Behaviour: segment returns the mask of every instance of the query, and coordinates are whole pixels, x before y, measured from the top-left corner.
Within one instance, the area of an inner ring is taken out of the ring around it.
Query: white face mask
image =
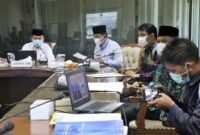
[[[161,42],[157,44],[156,49],[157,50],[157,54],[161,56],[162,54],[162,52],[166,46],[166,43],[163,43]]]
[[[103,42],[99,39],[101,38],[94,38],[94,41],[97,46],[100,46]]]
[[[147,36],[139,36],[138,38],[138,42],[139,46],[144,47],[148,44],[147,40]]]

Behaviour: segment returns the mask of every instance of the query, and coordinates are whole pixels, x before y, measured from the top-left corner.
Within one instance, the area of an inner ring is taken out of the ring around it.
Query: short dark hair
[[[145,24],[141,24],[138,28],[139,31],[145,31],[149,34],[153,33],[155,36],[156,39],[157,37],[157,29],[153,24],[147,23],[143,23]]]
[[[182,66],[188,61],[192,61],[198,63],[199,61],[199,52],[197,47],[193,42],[188,40],[189,39],[179,38],[175,38],[174,40],[169,43],[168,44],[163,51],[162,56],[161,58],[162,62],[176,65],[180,65]]]

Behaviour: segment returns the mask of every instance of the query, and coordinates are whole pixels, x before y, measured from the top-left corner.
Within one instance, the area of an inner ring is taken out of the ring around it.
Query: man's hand
[[[125,76],[134,78],[135,74],[136,73],[131,70],[127,70],[125,73]]]
[[[95,58],[94,61],[101,63],[103,63],[104,62],[102,58]]]
[[[156,106],[161,108],[168,109],[176,103],[170,98],[170,97],[163,93],[160,93],[161,97],[156,99],[152,101],[149,101],[148,103]]]

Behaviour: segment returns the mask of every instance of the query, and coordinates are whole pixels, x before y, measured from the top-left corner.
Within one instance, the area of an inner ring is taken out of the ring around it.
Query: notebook
[[[111,101],[113,102],[108,101],[92,100],[91,99],[91,95],[89,90],[88,83],[85,70],[83,68],[79,68],[81,69],[74,70],[66,74],[66,78],[68,86],[70,99],[72,107],[72,110],[76,112],[87,112],[91,113],[100,112],[107,112],[109,113],[114,111],[120,107],[124,103],[117,102]]]
[[[15,51],[15,56],[16,58],[14,59],[19,60],[24,59],[28,57],[29,56],[31,56],[33,61],[34,59],[36,62],[37,58],[36,51],[32,50],[20,50],[16,52]]]

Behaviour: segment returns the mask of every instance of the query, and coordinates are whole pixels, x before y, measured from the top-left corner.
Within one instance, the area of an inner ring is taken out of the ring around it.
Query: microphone
[[[13,122],[9,122],[0,127],[0,135],[4,135],[3,134],[8,132],[12,130],[12,128],[13,130],[15,126]]]
[[[61,94],[53,98],[51,98],[51,99],[47,101],[42,103],[30,108],[24,110],[20,112],[14,114],[10,116],[2,118],[1,120],[0,118],[0,123],[1,123],[6,120],[11,119],[9,118],[15,117],[26,112],[38,107],[50,102],[63,99],[65,97],[63,96],[65,95]]]

